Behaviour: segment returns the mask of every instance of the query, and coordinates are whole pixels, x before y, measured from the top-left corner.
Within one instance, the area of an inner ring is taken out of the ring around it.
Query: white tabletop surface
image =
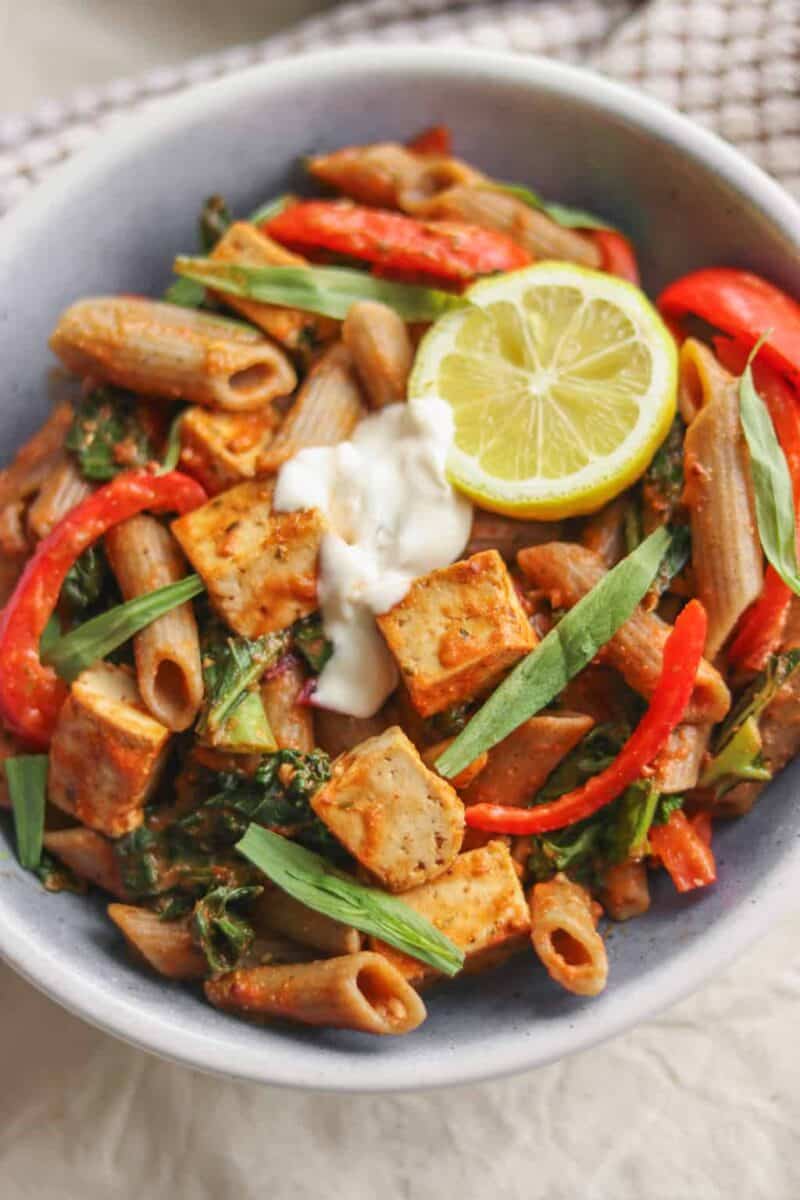
[[[68,1016],[0,965],[0,1195],[3,1200],[229,1200],[313,1200],[330,1193],[345,1200],[538,1200],[793,1200],[800,1195],[800,938],[800,916],[789,916],[743,958],[688,1001],[615,1041],[549,1068],[499,1083],[413,1096],[370,1098],[317,1096],[222,1082],[156,1060],[98,1033]],[[13,5],[0,4],[0,113],[23,109],[44,98],[239,42],[258,40],[327,5],[321,0],[63,0]]]

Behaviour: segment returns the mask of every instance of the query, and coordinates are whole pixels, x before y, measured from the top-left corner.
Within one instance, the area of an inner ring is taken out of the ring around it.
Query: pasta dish
[[[608,984],[607,928],[648,912],[655,872],[695,904],[716,881],[714,830],[745,813],[800,747],[800,585],[796,514],[800,493],[800,304],[767,281],[744,270],[710,266],[675,280],[652,302],[642,291],[633,242],[596,214],[546,201],[528,187],[494,179],[453,155],[447,128],[435,126],[409,142],[347,147],[306,160],[307,195],[282,195],[237,218],[218,195],[201,207],[198,253],[177,256],[165,295],[80,297],[59,317],[51,338],[59,397],[48,417],[0,475],[0,806],[9,809],[19,863],[51,891],[105,892],[109,918],[143,969],[202,988],[210,1003],[235,1015],[389,1034],[410,1033],[426,1018],[427,986],[522,955],[572,994],[594,997]]]

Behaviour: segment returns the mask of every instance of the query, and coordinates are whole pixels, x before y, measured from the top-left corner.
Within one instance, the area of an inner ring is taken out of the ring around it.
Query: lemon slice
[[[611,275],[565,263],[545,262],[480,282],[466,293],[471,306],[449,311],[437,320],[420,343],[409,387],[410,397],[440,397],[450,406],[454,419],[454,440],[447,463],[451,482],[484,508],[521,517],[560,518],[595,511],[638,479],[667,433],[676,409],[677,355],[673,338],[641,290]]]

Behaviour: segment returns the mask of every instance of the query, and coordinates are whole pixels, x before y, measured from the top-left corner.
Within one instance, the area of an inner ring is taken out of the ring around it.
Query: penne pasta
[[[45,423],[17,452],[11,464],[0,471],[0,512],[9,504],[29,498],[44,484],[61,455],[64,440],[72,422],[73,413],[70,405],[64,402],[57,405]]]
[[[605,874],[600,895],[601,902],[608,916],[615,921],[625,921],[644,914],[650,909],[650,896],[647,869],[643,861],[629,860],[609,867]]]
[[[127,899],[113,845],[109,839],[90,829],[80,827],[49,831],[44,834],[44,847],[82,879],[122,900]]]
[[[187,602],[154,620],[134,637],[134,648],[138,685],[142,697],[153,716],[168,729],[178,731],[189,728],[196,716],[203,698],[203,683],[198,631],[191,602]],[[112,528],[106,536],[105,542],[110,564],[126,600],[153,591],[186,576],[185,562],[177,544],[167,529],[152,517],[140,514]]]
[[[353,362],[370,408],[378,409],[406,400],[407,385],[413,359],[413,351],[405,322],[391,309],[380,302],[362,301],[352,305],[342,326],[343,341],[352,354]]]
[[[362,949],[362,936],[356,929],[309,908],[278,888],[269,888],[253,902],[250,915],[254,926],[260,930],[264,927],[286,937],[291,941],[331,956],[355,954]]]
[[[191,407],[184,412],[180,425],[181,456],[179,465],[202,483],[209,495],[215,495],[246,479],[254,478],[259,457],[271,443],[280,418],[273,406],[268,405],[255,412],[249,413],[218,412],[197,406]]]
[[[368,738],[378,735],[393,724],[403,725],[403,721],[398,719],[394,705],[391,700],[372,717],[360,718],[318,707],[314,708],[314,723],[317,744],[333,758],[349,750]],[[408,736],[415,741],[406,728]]]
[[[584,996],[596,996],[606,987],[608,966],[605,944],[597,929],[596,907],[586,889],[559,873],[551,880],[535,885],[530,894],[531,938],[536,953],[552,978],[568,991]]]
[[[708,619],[706,658],[714,660],[743,612],[761,593],[763,585],[762,552],[757,528],[747,448],[739,417],[737,382],[718,364],[712,352],[693,339],[688,339],[680,350],[680,372],[682,393],[692,397],[691,406],[695,414],[686,432],[684,454],[685,484],[683,498],[691,516],[692,558],[696,594],[705,607]]]
[[[460,793],[465,806],[480,803],[500,803],[511,806],[523,805],[530,800],[564,756],[578,744],[594,725],[593,719],[585,714],[563,712],[551,715],[542,715],[531,718],[488,752],[488,763],[472,782]]]
[[[91,493],[91,485],[82,477],[73,457],[65,454],[60,461],[56,463],[28,509],[27,524],[31,534],[37,541],[45,537],[64,516]]]
[[[164,921],[154,912],[148,909],[126,904],[113,903],[108,906],[108,915],[122,933],[129,948],[137,959],[143,961],[159,974],[172,980],[200,980],[208,973],[205,956],[195,944],[186,918]]]
[[[336,336],[340,324],[330,319],[289,307],[258,302],[223,293],[213,293],[216,299],[234,310],[290,351],[308,353]],[[209,256],[216,261],[251,266],[307,266],[305,259],[281,246],[252,224],[240,221],[232,224],[219,240]]]
[[[389,142],[363,146],[348,147],[325,155],[312,156],[307,163],[310,174],[321,182],[362,203],[380,207],[398,207],[401,191],[412,185],[425,168],[425,162],[421,157],[398,143]]]
[[[452,786],[459,790],[466,789],[484,769],[489,761],[489,753],[485,750],[471,763],[450,780]],[[422,752],[421,757],[426,764],[434,770],[437,759],[453,742],[456,738],[450,737],[432,745]]]
[[[305,447],[334,445],[348,438],[358,422],[365,414],[361,393],[354,373],[352,357],[348,349],[341,343],[337,343],[323,354],[306,379],[292,407],[284,420],[271,444],[259,458],[257,466],[258,473],[273,473],[288,459]]]
[[[625,519],[629,504],[628,497],[623,495],[607,504],[596,513],[586,519],[581,535],[581,543],[600,557],[606,567],[611,568],[624,557],[626,552],[625,533]]]
[[[528,580],[548,593],[554,606],[571,608],[604,576],[605,568],[597,555],[582,547],[567,542],[555,542],[547,545],[522,550],[518,556],[519,565]],[[670,627],[653,612],[648,612],[640,605],[605,646],[600,656],[602,661],[618,670],[630,687],[645,697],[651,696],[660,676],[663,651]],[[698,671],[694,693],[685,717],[687,723],[712,724],[723,719],[730,707],[730,694],[723,678],[711,664],[703,660]]]
[[[137,297],[94,297],[73,303],[62,315],[51,338],[51,348],[71,371],[142,394],[170,400],[182,399],[197,404],[237,412],[258,410],[276,398],[290,395],[296,384],[296,372],[282,351],[252,328],[211,314]]]
[[[291,656],[278,663],[276,669],[268,673],[261,686],[261,697],[267,719],[279,748],[296,750],[302,753],[310,753],[315,745],[314,711],[308,703],[298,703],[298,698],[305,683],[305,673],[301,665]]]
[[[437,220],[459,221],[498,231],[506,235],[528,252],[533,259],[551,259],[568,261],[596,269],[601,266],[600,252],[591,240],[579,232],[560,226],[544,213],[530,207],[523,201],[488,184],[461,184],[437,193],[424,203],[416,205],[415,210],[418,214]]]
[[[654,761],[651,781],[658,791],[664,794],[676,794],[688,791],[696,787],[711,734],[711,724],[697,725],[682,724],[675,729],[665,746]]]
[[[305,1024],[351,1029],[376,1034],[403,1034],[417,1028],[427,1016],[423,1002],[397,969],[380,954],[362,952],[306,964],[259,967],[235,971],[205,984],[206,996],[215,1006],[246,1017],[287,1019]]]
[[[518,519],[494,513],[475,507],[470,537],[464,552],[464,558],[488,549],[496,549],[507,562],[514,562],[519,551],[529,546],[551,541],[562,535],[564,523]]]

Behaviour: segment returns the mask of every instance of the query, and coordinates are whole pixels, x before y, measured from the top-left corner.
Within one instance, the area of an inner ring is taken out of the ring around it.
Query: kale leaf
[[[329,660],[333,652],[333,645],[327,638],[324,632],[321,615],[317,612],[296,621],[291,630],[293,641],[296,648],[302,655],[313,672],[319,674]]]
[[[222,886],[212,889],[196,903],[190,924],[193,937],[204,953],[210,970],[216,975],[235,969],[253,942],[255,934],[252,926],[242,914],[233,910],[233,906],[246,905],[263,892],[263,886],[232,887]]]
[[[77,406],[73,420],[65,440],[65,447],[75,454],[82,476],[91,481],[108,481],[125,469],[144,465],[155,457],[148,436],[137,414],[136,402],[130,395],[110,387],[99,387],[90,392]]]

